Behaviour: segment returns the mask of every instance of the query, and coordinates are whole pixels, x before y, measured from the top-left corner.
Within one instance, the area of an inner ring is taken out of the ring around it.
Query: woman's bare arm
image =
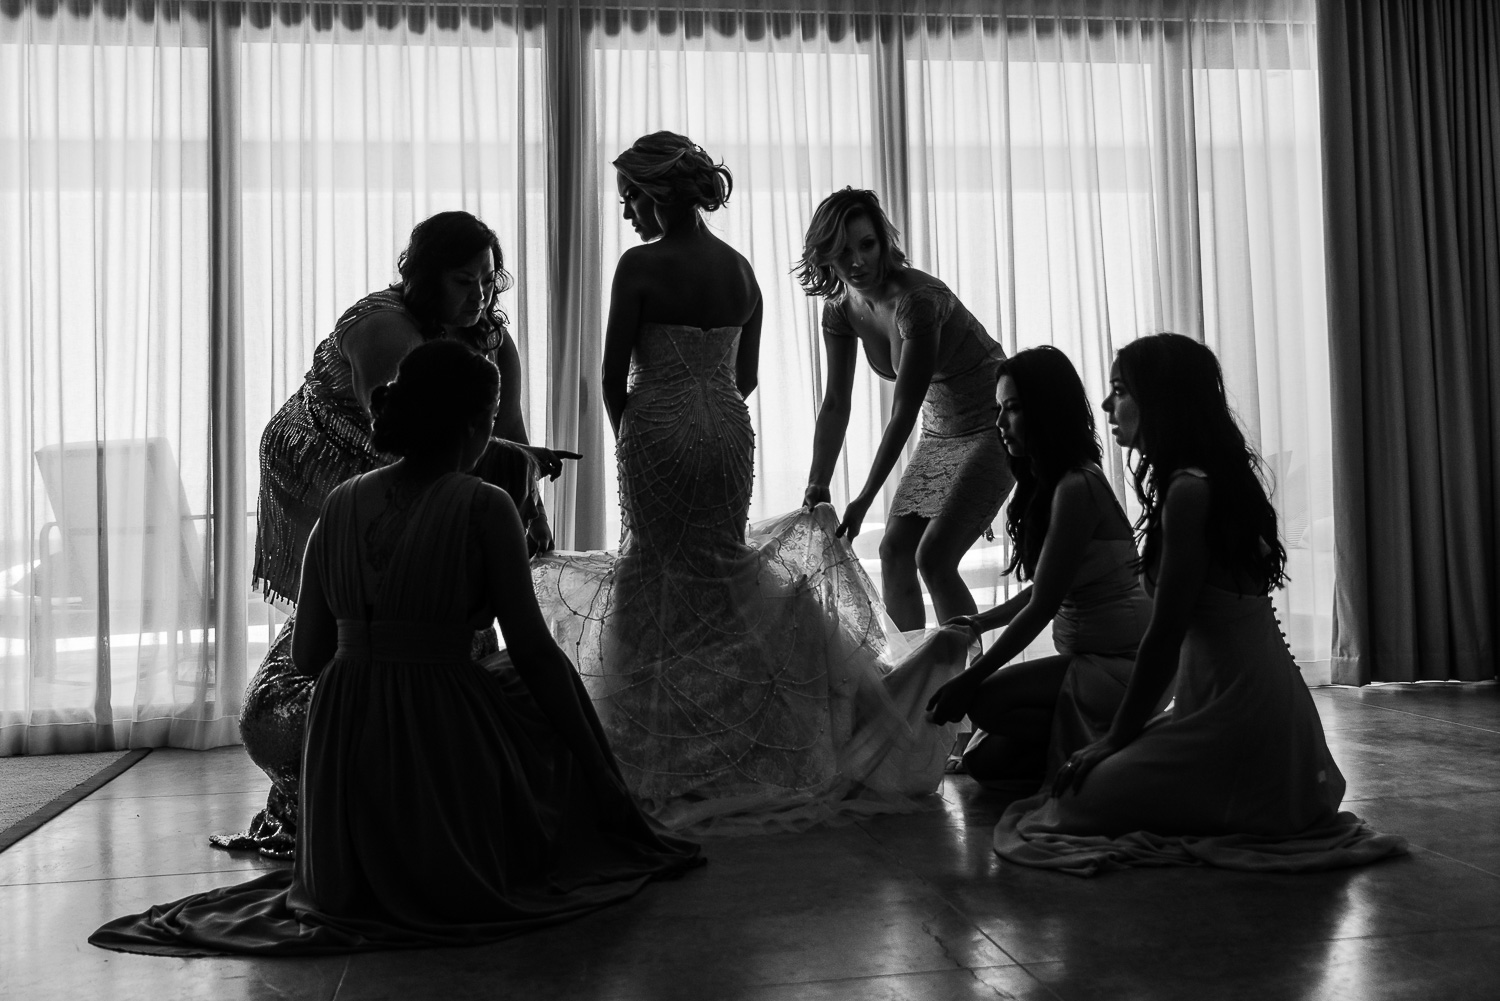
[[[629,366],[639,327],[643,304],[645,284],[642,269],[643,257],[637,252],[642,248],[633,248],[620,257],[612,284],[601,371],[602,389],[606,410],[614,432],[617,437],[627,401]]]
[[[808,479],[807,500],[809,504],[829,500],[829,487],[838,456],[843,446],[850,414],[852,393],[857,363],[858,342],[852,337],[833,334],[825,329],[823,333],[826,366],[825,387],[815,426],[812,461]]]
[[[346,330],[339,343],[340,350],[350,365],[354,395],[366,413],[370,415],[370,398],[374,388],[394,380],[400,363],[411,350],[422,343],[422,337],[414,324],[400,313],[390,310],[381,310],[355,323]]]
[[[321,551],[322,522],[321,518],[312,529],[303,562],[292,642],[292,661],[300,673],[316,677],[336,654],[338,637],[337,622],[329,606],[322,587],[321,566],[316,554]]]

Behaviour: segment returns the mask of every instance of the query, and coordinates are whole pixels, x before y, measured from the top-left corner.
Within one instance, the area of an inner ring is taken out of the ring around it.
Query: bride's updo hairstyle
[[[881,247],[882,274],[886,274],[906,264],[906,256],[899,246],[898,233],[882,209],[877,195],[871,190],[847,187],[826,197],[815,211],[805,235],[803,254],[792,270],[807,295],[832,298],[843,294],[843,283],[830,264],[845,246],[848,227],[857,219],[863,217],[870,221]]]
[[[1285,584],[1286,552],[1277,532],[1277,516],[1261,477],[1262,460],[1246,439],[1227,400],[1221,366],[1211,349],[1191,338],[1175,333],[1161,333],[1140,338],[1122,347],[1117,356],[1120,378],[1138,406],[1141,460],[1134,470],[1134,486],[1143,510],[1136,527],[1143,529],[1142,565],[1152,567],[1160,551],[1161,500],[1167,485],[1180,470],[1194,466],[1206,473],[1212,494],[1206,529],[1210,551],[1233,572],[1249,581],[1260,594]]]
[[[378,451],[404,457],[417,455],[445,446],[466,434],[476,423],[488,421],[499,394],[500,380],[498,369],[489,359],[454,339],[440,339],[420,344],[401,361],[395,381],[375,388],[370,399],[373,416],[372,445]]]
[[[1075,367],[1062,350],[1046,345],[1025,349],[1003,360],[998,368],[996,378],[1010,376],[1019,398],[1024,431],[1023,456],[1008,455],[1008,464],[1017,484],[1007,509],[1006,528],[1013,547],[1010,563],[1003,572],[1024,580],[1033,579],[1040,552],[1049,527],[1052,503],[1058,482],[1066,473],[1090,463],[1100,465],[1103,459],[1092,406]]]
[[[704,150],[687,137],[668,131],[659,131],[639,138],[614,161],[613,165],[628,184],[659,205],[688,205],[711,213],[726,204],[732,190],[732,174],[722,163],[716,164]]]
[[[416,321],[423,338],[431,339],[443,336],[442,320],[436,313],[442,293],[441,284],[446,272],[463,266],[486,249],[490,249],[496,270],[494,274],[495,287],[479,323],[458,333],[458,337],[482,352],[498,348],[509,321],[498,305],[498,296],[512,287],[513,278],[506,270],[497,234],[478,218],[465,211],[449,211],[436,214],[418,223],[411,232],[408,245],[399,256],[397,267],[404,288],[403,301]]]

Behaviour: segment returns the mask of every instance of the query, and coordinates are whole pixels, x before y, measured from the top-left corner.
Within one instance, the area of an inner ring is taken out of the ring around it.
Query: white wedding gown
[[[965,651],[919,658],[920,667],[892,669],[912,643],[891,627],[875,589],[846,541],[833,538],[837,519],[828,505],[746,527],[753,475],[754,439],[750,417],[734,381],[739,329],[646,324],[634,351],[629,394],[617,445],[624,534],[618,553],[555,553],[534,562],[533,579],[542,609],[585,682],[630,786],[648,811],[672,829],[716,834],[792,830],[838,818],[914,810],[933,803],[956,728],[931,726],[921,716],[930,693],[964,667]]]

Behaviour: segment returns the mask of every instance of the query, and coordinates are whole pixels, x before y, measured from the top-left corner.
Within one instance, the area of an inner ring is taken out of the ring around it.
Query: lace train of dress
[[[735,386],[734,365],[739,329],[644,325],[633,357],[632,382],[617,447],[624,532],[619,553],[557,553],[534,563],[536,595],[560,643],[576,662],[629,784],[647,811],[672,829],[714,834],[793,830],[837,818],[920,809],[939,785],[955,728],[930,726],[921,717],[928,695],[964,667],[964,651],[910,670],[893,670],[908,642],[890,626],[874,588],[847,542],[833,538],[837,518],[827,505],[746,528],[755,446],[748,411]]]

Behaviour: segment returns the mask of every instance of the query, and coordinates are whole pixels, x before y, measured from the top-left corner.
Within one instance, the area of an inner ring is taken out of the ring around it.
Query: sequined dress
[[[929,726],[920,716],[928,694],[963,667],[961,657],[915,672],[891,673],[892,659],[906,648],[890,630],[874,588],[846,542],[833,538],[836,517],[827,505],[747,528],[755,445],[748,411],[733,376],[740,329],[643,324],[632,360],[631,381],[617,446],[623,531],[619,553],[559,553],[537,560],[532,571],[539,601],[564,649],[574,657],[629,784],[649,813],[677,831],[736,833],[797,829],[835,818],[916,809],[939,784],[953,730]]]
[[[254,578],[257,588],[284,607],[295,604],[307,538],[329,493],[341,481],[387,464],[392,458],[371,447],[369,420],[354,393],[352,369],[343,351],[343,337],[356,324],[380,312],[396,312],[409,317],[399,286],[372,292],[348,309],[316,350],[304,383],[271,418],[260,441],[260,475]],[[273,858],[290,858],[295,846],[298,778],[306,717],[315,679],[298,671],[290,659],[295,615],[283,622],[246,689],[240,716],[240,733],[249,756],[273,781],[265,807],[254,816],[246,832],[212,835],[209,842],[219,848],[256,850]],[[503,487],[521,504],[534,480],[507,450],[498,449],[481,475]],[[473,653],[478,658],[494,651],[498,645],[492,628],[475,634]],[[475,347],[491,350],[508,334],[494,329],[490,342]]]
[[[1354,814],[1339,811],[1346,783],[1327,746],[1317,709],[1279,628],[1270,596],[1238,594],[1205,584],[1193,610],[1179,656],[1173,704],[1121,750],[1103,760],[1087,776],[1082,789],[1054,798],[1044,792],[1009,806],[994,831],[994,850],[1006,860],[1083,876],[1132,866],[1205,865],[1256,871],[1309,871],[1361,864],[1407,851],[1403,838],[1375,833]]]
[[[698,846],[656,832],[635,809],[600,809],[592,765],[573,753],[519,677],[491,674],[467,656],[473,633],[490,622],[487,569],[468,565],[479,544],[477,478],[453,472],[435,481],[414,501],[407,516],[361,526],[354,483],[335,489],[309,555],[338,626],[338,651],[320,678],[308,716],[296,863],[235,886],[215,889],[109,922],[90,937],[92,944],[125,951],[178,955],[223,953],[312,954],[479,943],[559,922],[630,897],[653,878],[675,875],[699,863]],[[373,553],[389,554],[377,568]]]
[[[923,402],[921,433],[916,447],[905,467],[889,512],[891,516],[916,515],[929,520],[940,516],[977,532],[991,525],[1013,483],[1006,452],[995,431],[995,383],[1004,352],[947,286],[934,282],[907,291],[895,305],[894,318],[900,339],[940,336],[938,363]],[[845,300],[837,299],[824,306],[822,324],[825,335],[857,337],[847,317]],[[880,368],[870,356],[872,366],[881,378],[894,382],[897,373]]]

